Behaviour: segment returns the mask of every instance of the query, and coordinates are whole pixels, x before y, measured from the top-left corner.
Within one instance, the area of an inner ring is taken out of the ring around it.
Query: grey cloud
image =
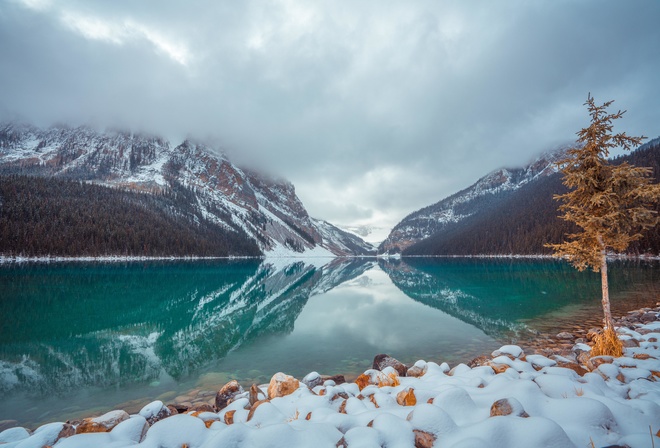
[[[268,2],[164,1],[48,1],[40,11],[15,0],[0,5],[1,113],[22,115],[41,124],[63,120],[143,128],[177,140],[188,134],[216,139],[237,162],[263,167],[292,180],[310,212],[330,221],[393,225],[406,214],[469,185],[491,169],[523,163],[542,150],[573,139],[575,132],[588,121],[582,104],[590,91],[598,101],[616,99],[615,106],[630,110],[621,125],[631,134],[659,135],[658,82],[660,29],[656,25],[660,4],[653,0],[636,2],[634,7],[617,1],[515,1],[502,3],[470,1],[344,1],[316,4],[294,0]]]

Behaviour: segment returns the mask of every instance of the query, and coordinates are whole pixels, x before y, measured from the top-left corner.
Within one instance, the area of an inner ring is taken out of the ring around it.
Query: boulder
[[[556,335],[556,337],[559,339],[573,339],[574,337],[574,335],[568,332],[561,332]]]
[[[397,394],[396,399],[397,403],[402,406],[415,406],[417,402],[416,396],[415,395],[413,389],[409,388],[405,389]]]
[[[2,432],[10,428],[18,427],[19,422],[16,420],[0,420],[0,432]]]
[[[76,434],[102,432],[109,432],[116,426],[123,421],[128,419],[129,415],[123,410],[114,410],[95,418],[85,418],[76,429]]]
[[[386,354],[380,354],[375,357],[373,362],[372,369],[383,371],[387,367],[391,367],[395,369],[399,376],[405,376],[408,369],[408,367],[399,361],[392,357]]]
[[[214,412],[214,407],[207,403],[199,403],[194,405],[188,409],[188,412],[196,413],[209,412]]]
[[[312,389],[317,386],[322,385],[324,381],[322,377],[316,372],[312,372],[308,374],[302,379],[303,384],[304,384],[311,389]]]
[[[436,439],[436,436],[430,433],[423,431],[414,429],[413,431],[415,438],[415,448],[432,448]]]
[[[374,385],[380,387],[385,387],[389,386],[394,387],[400,384],[395,370],[389,375],[377,370],[371,369],[366,371],[357,378],[355,382],[361,390],[370,385]]]
[[[141,409],[138,414],[143,417],[144,417],[148,424],[152,425],[156,422],[168,417],[172,414],[171,410],[166,406],[164,405],[162,401],[157,400],[148,404]],[[178,410],[176,413],[178,414]]]
[[[490,417],[499,416],[505,416],[512,415],[525,418],[530,416],[525,412],[521,403],[517,399],[513,398],[505,398],[496,401],[492,404],[490,412]]]
[[[218,411],[225,408],[237,395],[243,393],[243,390],[239,383],[235,380],[231,380],[222,387],[217,393],[215,399],[215,405]]]
[[[30,436],[30,432],[26,429],[22,427],[15,427],[17,426],[2,430],[0,432],[0,445],[16,442],[26,439]]]
[[[346,383],[346,379],[345,379],[344,375],[334,375],[332,376],[322,376],[323,381],[324,383],[327,381],[332,381],[337,385]]]
[[[299,381],[293,377],[285,374],[281,372],[278,372],[272,377],[268,387],[268,398],[271,399],[288,395],[296,391],[299,387]]]

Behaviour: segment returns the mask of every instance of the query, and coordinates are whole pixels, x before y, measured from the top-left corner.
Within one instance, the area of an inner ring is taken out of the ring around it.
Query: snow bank
[[[540,355],[525,355],[518,346],[503,346],[478,366],[460,364],[452,369],[447,365],[420,361],[410,370],[415,376],[397,376],[395,369],[367,370],[356,383],[338,384],[334,381],[322,382],[319,373],[312,372],[299,387],[265,400],[250,399],[249,392],[239,393],[228,406],[215,412],[200,411],[168,416],[161,401],[147,404],[140,412],[106,432],[73,435],[75,428],[62,422],[44,425],[31,434],[22,428],[13,428],[0,433],[2,447],[39,447],[51,445],[57,448],[110,447],[178,448],[279,447],[500,447],[576,447],[617,445],[635,447],[660,446],[660,324],[653,322],[620,332],[636,340],[622,358],[601,357],[589,373],[580,377],[573,368],[559,366],[557,361]],[[267,384],[260,389],[270,391]]]

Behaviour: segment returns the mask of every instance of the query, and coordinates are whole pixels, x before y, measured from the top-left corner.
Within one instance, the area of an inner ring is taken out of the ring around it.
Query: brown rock
[[[413,430],[415,438],[415,448],[432,448],[436,439],[436,436],[427,432],[419,430]]]
[[[490,362],[490,363],[487,364],[494,370],[496,374],[499,374],[505,372],[509,367],[508,365],[504,364],[498,364]]]
[[[408,377],[413,377],[418,378],[424,375],[425,374],[425,370],[421,368],[416,366],[412,366],[407,370],[406,375]]]
[[[590,358],[590,361],[593,366],[593,370],[594,370],[599,366],[602,364],[610,364],[612,363],[614,358],[610,356],[596,356]]]
[[[224,420],[225,424],[230,425],[234,423],[234,415],[236,411],[235,410],[231,410],[224,413]]]
[[[312,413],[313,412],[310,412],[306,415],[305,420],[309,421],[310,419],[311,421]]]
[[[170,411],[170,415],[175,415],[179,414],[179,409],[177,406],[170,404],[169,404],[166,406],[169,411]],[[186,409],[187,411],[187,408]]]
[[[193,405],[190,409],[189,407],[188,412],[199,412],[197,413],[206,412],[214,412],[214,407],[207,403],[200,403]]]
[[[278,372],[272,377],[268,387],[268,397],[271,399],[288,395],[296,391],[299,387],[299,381],[293,377],[285,374],[281,372]]]
[[[497,401],[493,403],[491,407],[490,414],[491,417],[498,416],[503,416],[512,415],[525,418],[530,417],[524,410],[520,402],[514,398],[505,398]]]
[[[591,361],[590,357],[588,352],[581,352],[577,355],[577,359],[580,364],[585,367],[588,371],[592,371],[596,368]]]
[[[356,378],[355,382],[358,386],[360,390],[362,390],[366,387],[371,384],[371,380],[369,376],[365,374],[361,374]]]
[[[181,414],[187,412],[189,408],[190,407],[186,405],[181,403],[174,403],[168,405],[168,408],[172,408],[178,412],[171,412],[176,415],[177,413]]]
[[[336,375],[332,376],[322,376],[322,378],[324,382],[329,380],[334,381],[336,385],[338,385],[346,383],[346,379],[345,379],[344,375]]]
[[[634,359],[645,360],[651,358],[655,359],[655,358],[646,353],[636,353],[638,354],[634,354],[633,357]]]
[[[76,429],[71,424],[65,423],[57,437],[57,441],[63,438],[69,437],[76,434]]]
[[[470,361],[469,361],[467,365],[471,368],[488,365],[489,361],[490,362],[491,358],[485,355],[481,355],[481,356],[474,358]]]
[[[250,388],[249,395],[249,405],[251,406],[255,404],[255,403],[259,401],[258,395],[259,391],[258,387],[256,384],[252,384]]]
[[[417,402],[413,389],[405,389],[397,394],[396,399],[397,403],[402,406],[415,406]]]
[[[588,370],[587,370],[576,363],[557,360],[557,366],[560,367],[566,368],[572,370],[578,374],[579,376],[583,376],[584,374],[588,373]]]
[[[0,420],[0,432],[4,431],[4,430],[16,427],[20,424],[17,420]]]
[[[623,346],[627,348],[639,347],[639,342],[636,340],[632,338],[628,339],[622,340]]]
[[[82,422],[76,429],[76,434],[103,432],[108,432],[123,421],[129,418],[129,416],[124,410],[116,410],[95,418],[85,418]]]
[[[264,403],[269,402],[269,400],[262,400],[255,402],[251,407],[247,417],[247,421],[250,421],[252,418],[256,410],[260,405]]]
[[[405,376],[408,369],[408,367],[399,361],[392,357],[386,354],[378,354],[374,359],[372,367],[373,369],[382,371],[387,367],[391,367],[395,369],[399,376]]]
[[[656,337],[655,337],[650,337],[652,338],[648,338],[648,342],[654,343],[659,341],[658,340]]]
[[[337,442],[336,447],[337,448],[347,448],[348,445],[347,444],[344,437],[343,437]]]
[[[559,339],[573,339],[574,337],[574,335],[568,332],[561,332],[556,335],[556,337]]]
[[[239,383],[235,380],[231,380],[222,387],[217,393],[215,399],[215,405],[218,410],[222,410],[234,399],[236,395],[243,393],[243,390]]]
[[[338,412],[342,414],[346,414],[346,410],[347,400],[343,400],[338,410]]]

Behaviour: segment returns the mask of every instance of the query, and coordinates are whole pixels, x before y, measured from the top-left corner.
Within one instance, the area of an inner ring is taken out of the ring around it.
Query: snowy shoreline
[[[623,358],[589,357],[589,337],[581,338],[570,348],[545,346],[538,349],[539,354],[525,354],[519,346],[507,345],[492,353],[452,367],[444,363],[419,361],[409,368],[388,357],[380,356],[375,359],[373,368],[367,370],[353,382],[341,383],[342,377],[324,378],[314,371],[300,381],[281,373],[275,374],[269,383],[244,391],[236,381],[228,383],[209,400],[190,407],[175,403],[168,405],[158,401],[147,404],[138,413],[131,415],[122,410],[115,410],[98,417],[69,422],[44,424],[33,432],[17,427],[0,432],[0,446],[21,448],[51,446],[62,448],[96,447],[177,447],[200,448],[249,446],[264,447],[367,447],[371,446],[420,447],[476,447],[485,446],[519,447],[542,446],[553,447],[622,445],[633,447],[660,446],[660,306],[629,312],[617,320],[618,332],[626,347]]]

